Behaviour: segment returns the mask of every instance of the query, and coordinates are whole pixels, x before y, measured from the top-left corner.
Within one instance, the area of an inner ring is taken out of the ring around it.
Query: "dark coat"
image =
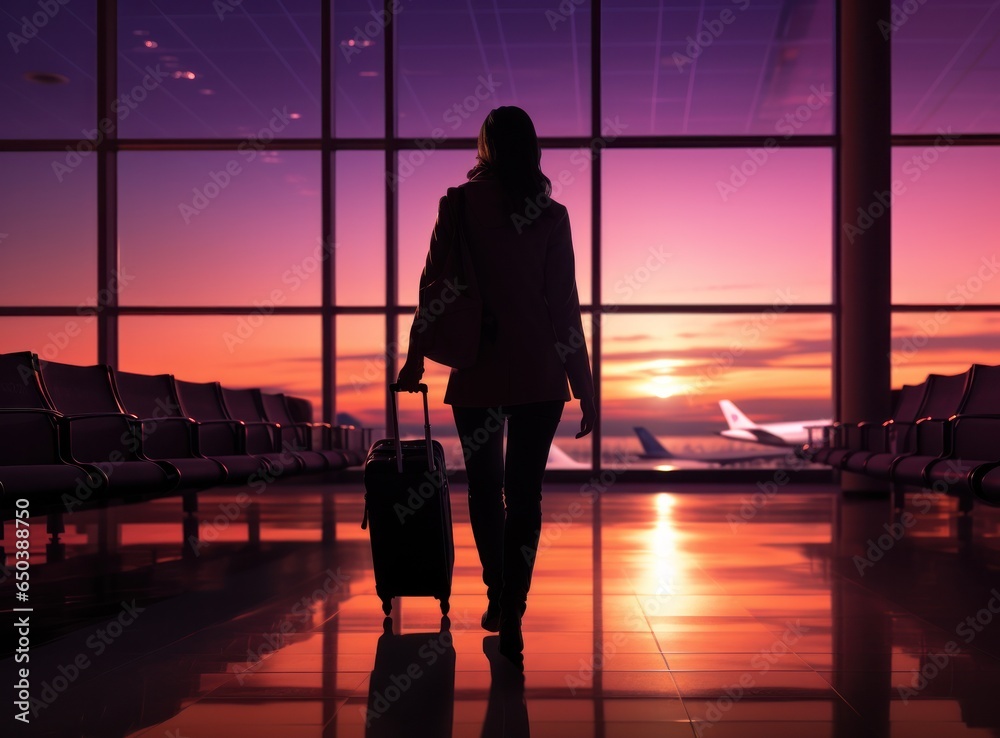
[[[528,226],[521,222],[520,234],[509,212],[505,211],[498,181],[477,178],[460,186],[465,195],[464,224],[466,237],[487,320],[476,363],[470,368],[452,369],[444,401],[451,405],[484,407],[570,399],[566,377],[576,398],[593,397],[595,391],[583,328],[575,276],[574,257],[568,213],[564,206],[551,200]],[[454,243],[455,230],[447,197],[442,198],[420,284],[421,288],[440,277]],[[411,351],[419,350],[421,337],[415,321],[410,333]]]

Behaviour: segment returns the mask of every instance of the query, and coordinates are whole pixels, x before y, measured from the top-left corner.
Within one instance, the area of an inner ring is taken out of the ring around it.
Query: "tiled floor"
[[[613,488],[596,500],[571,486],[548,487],[545,500],[545,527],[525,622],[525,672],[523,684],[495,651],[495,639],[478,627],[485,599],[462,494],[453,494],[457,556],[450,620],[444,622],[434,599],[404,598],[384,625],[374,586],[358,488],[347,486],[336,491],[336,546],[324,548],[319,541],[320,494],[302,485],[270,492],[261,502],[262,544],[249,547],[244,516],[227,515],[227,496],[203,497],[200,556],[182,558],[177,500],[119,510],[112,522],[123,542],[112,563],[101,566],[91,548],[97,513],[81,514],[79,527],[67,530],[68,561],[38,568],[34,586],[39,642],[56,620],[84,623],[76,632],[32,649],[33,696],[45,701],[28,735],[177,738],[339,736],[562,736],[571,737],[1000,736],[1000,550],[1000,511],[976,509],[972,532],[959,537],[954,502],[941,498],[911,526],[894,527],[885,501],[843,501],[831,487],[790,485],[774,497],[753,496],[753,486]]]

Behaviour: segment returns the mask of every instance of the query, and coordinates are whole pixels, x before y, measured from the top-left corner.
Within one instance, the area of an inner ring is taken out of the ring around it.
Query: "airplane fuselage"
[[[809,440],[808,426],[826,426],[833,422],[829,419],[819,419],[794,422],[762,424],[756,424],[752,427],[740,428],[732,428],[718,432],[721,436],[734,440],[780,446],[784,445],[791,446],[806,444]]]

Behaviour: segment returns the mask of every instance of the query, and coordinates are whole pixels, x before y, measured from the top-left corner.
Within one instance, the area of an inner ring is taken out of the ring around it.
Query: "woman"
[[[551,185],[539,167],[541,152],[532,121],[522,109],[506,105],[490,112],[479,133],[477,163],[462,186],[461,221],[484,308],[482,337],[475,366],[452,370],[443,402],[451,404],[466,463],[471,522],[487,588],[488,606],[481,623],[486,630],[500,633],[499,651],[520,666],[523,662],[521,627],[541,525],[541,483],[550,447],[566,401],[570,400],[566,377],[583,413],[578,439],[591,432],[596,416],[593,379],[582,326],[567,208],[550,199]],[[427,260],[420,282],[421,288],[437,279],[456,240],[456,227],[447,196],[441,200]],[[415,320],[411,328],[408,355],[397,379],[403,390],[415,391],[423,372],[422,335]],[[504,421],[508,425],[506,459],[503,450]]]

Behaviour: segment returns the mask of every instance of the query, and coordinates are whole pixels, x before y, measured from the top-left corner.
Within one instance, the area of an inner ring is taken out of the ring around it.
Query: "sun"
[[[644,394],[650,394],[659,398],[664,399],[681,394],[686,390],[687,384],[672,375],[658,375],[651,378],[646,384]]]

